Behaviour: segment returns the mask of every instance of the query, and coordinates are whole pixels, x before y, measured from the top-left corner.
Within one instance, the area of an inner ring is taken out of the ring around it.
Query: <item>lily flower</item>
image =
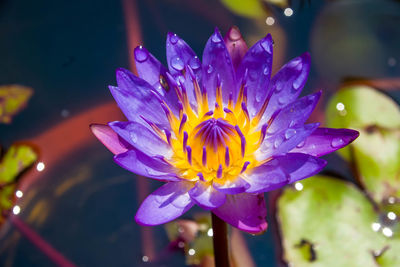
[[[271,78],[273,43],[270,33],[248,49],[238,29],[233,26],[224,39],[217,29],[207,41],[201,60],[184,40],[172,33],[168,34],[166,45],[168,68],[164,67],[148,50],[141,46],[135,49],[134,54],[139,77],[122,68],[116,71],[117,87],[109,86],[113,97],[128,120],[111,122],[107,125],[91,125],[92,132],[115,154],[114,161],[125,169],[142,176],[166,182],[143,201],[135,217],[138,224],[145,225],[158,225],[174,220],[196,205],[206,210],[210,210],[217,216],[231,225],[249,233],[261,233],[267,229],[265,200],[263,193],[314,175],[323,169],[327,162],[319,157],[343,147],[353,141],[358,135],[357,131],[346,129],[319,128],[319,123],[305,123],[319,100],[321,92],[298,98],[306,82],[310,66],[310,55],[306,53],[288,62]]]

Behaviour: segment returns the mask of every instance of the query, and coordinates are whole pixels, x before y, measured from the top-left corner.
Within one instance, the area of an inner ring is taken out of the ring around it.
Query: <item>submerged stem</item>
[[[218,267],[230,267],[229,260],[228,236],[227,231],[227,226],[225,222],[218,217],[213,213],[211,213],[212,215],[213,242],[214,252],[215,266]]]
[[[16,216],[11,215],[10,220],[14,227],[18,229],[19,232],[44,254],[57,266],[62,267],[76,267],[76,265],[70,261],[48,243],[27,225],[20,219]]]

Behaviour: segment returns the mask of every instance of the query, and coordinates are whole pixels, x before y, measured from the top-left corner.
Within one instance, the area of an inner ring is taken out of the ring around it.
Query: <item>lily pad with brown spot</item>
[[[283,259],[294,266],[319,266],[323,267],[336,266],[362,267],[395,266],[400,266],[400,238],[397,231],[398,221],[389,222],[382,219],[372,204],[361,191],[352,184],[335,178],[324,176],[316,176],[302,181],[303,188],[300,192],[293,187],[287,187],[277,201],[278,208],[277,217],[280,227],[283,250]],[[389,235],[393,233],[393,237],[388,237],[383,234]]]

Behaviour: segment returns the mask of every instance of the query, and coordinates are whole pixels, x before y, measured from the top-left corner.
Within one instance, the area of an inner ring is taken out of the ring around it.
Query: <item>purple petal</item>
[[[242,176],[248,181],[251,186],[246,192],[255,193],[267,192],[302,179],[315,175],[325,167],[327,163],[325,160],[305,154],[297,153],[290,153],[283,156],[277,156],[260,166],[258,166]]]
[[[175,90],[169,82],[167,76],[167,70],[152,54],[148,52],[146,48],[140,46],[135,48],[134,52],[137,71],[140,77],[146,81],[163,97],[165,101],[171,109],[174,114],[179,114],[178,100],[179,100]]]
[[[256,194],[240,193],[242,194],[228,195],[225,204],[216,209],[212,210],[213,213],[231,225],[241,230],[254,234],[259,234],[263,232],[267,229],[267,223],[265,219],[267,213],[266,208],[265,202],[263,194]]]
[[[267,135],[266,138],[260,146],[260,148],[255,152],[255,156],[258,161],[262,161],[268,158],[276,155],[285,154],[289,152],[293,149],[300,143],[303,141],[315,131],[319,125],[319,123],[312,124],[308,124],[297,128],[289,128],[279,132],[270,136]]]
[[[251,187],[250,186],[246,181],[239,177],[238,176],[235,180],[231,181],[226,181],[223,183],[218,183],[218,181],[214,181],[213,186],[215,189],[226,194],[237,194],[245,192],[247,188]]]
[[[207,43],[203,52],[202,77],[203,89],[207,91],[210,108],[214,108],[215,103],[216,91],[218,80],[221,82],[223,103],[227,103],[231,92],[233,93],[233,89],[235,85],[235,77],[231,58],[222,37],[217,28],[207,42]]]
[[[190,197],[196,202],[196,204],[203,208],[208,210],[217,208],[218,207],[224,204],[224,203],[226,199],[226,195],[225,194],[214,189],[210,183],[203,182],[199,180],[196,184],[189,192]]]
[[[136,121],[140,123],[144,123],[142,116],[158,125],[160,127],[169,129],[170,126],[166,116],[161,107],[157,94],[151,86],[145,81],[135,76],[127,70],[123,69],[117,69],[117,82],[119,87],[109,86],[111,92],[118,105],[129,121]]]
[[[155,156],[160,155],[166,158],[170,158],[173,154],[172,150],[168,143],[163,140],[151,130],[147,127],[139,123],[135,122],[123,122],[115,121],[110,123],[109,122],[109,126],[120,136],[126,141],[130,144],[137,149],[150,156]]]
[[[272,134],[283,129],[300,127],[304,124],[314,109],[321,95],[321,91],[318,92],[304,97],[303,97],[288,105],[281,110],[273,120],[270,126],[268,127],[267,134]]]
[[[189,210],[194,204],[189,195],[188,191],[191,187],[191,183],[185,182],[169,182],[150,194],[143,202],[137,212],[135,219],[138,224],[148,226],[164,224],[177,218]]]
[[[241,62],[248,49],[247,45],[242,36],[238,28],[239,27],[234,26],[229,29],[224,39],[225,44],[229,53],[231,57],[233,66],[235,70],[237,69]]]
[[[166,47],[166,51],[167,59],[169,70],[172,75],[176,80],[183,84],[186,89],[188,96],[189,101],[193,107],[196,105],[196,101],[195,96],[193,83],[189,74],[188,65],[192,69],[195,76],[198,81],[202,80],[201,79],[201,63],[199,59],[195,53],[185,41],[175,34],[169,32],[167,36]]]
[[[305,53],[299,57],[295,58],[290,61],[280,69],[278,73],[275,74],[271,80],[269,87],[269,94],[271,94],[269,100],[264,116],[269,118],[275,111],[281,109],[287,105],[295,101],[300,94],[306,82],[308,75],[310,67],[311,62],[309,53]]]
[[[177,170],[172,166],[160,157],[151,157],[138,150],[132,149],[124,153],[114,156],[114,160],[117,164],[126,169],[130,171],[139,175],[149,177],[157,180],[166,181],[179,181],[177,174]]]
[[[108,125],[96,124],[95,124],[90,125],[91,132],[114,154],[120,154],[125,152],[133,148],[129,144],[118,136]]]
[[[255,115],[262,105],[267,95],[270,80],[272,64],[272,38],[269,33],[266,37],[260,40],[248,50],[236,72],[237,82],[237,89],[234,93],[234,99],[236,99],[239,89],[242,85],[245,74],[247,70],[247,78],[245,82],[247,86],[248,104],[248,109],[251,116]]]
[[[299,143],[296,148],[293,149],[292,152],[296,152],[308,154],[318,157],[322,156],[342,148],[346,146],[352,142],[359,136],[359,132],[354,130],[348,129],[317,128],[304,142]]]
[[[289,180],[289,184],[312,176],[318,173],[326,166],[327,162],[326,160],[309,155],[300,153],[289,153],[288,155],[276,157],[278,158],[280,167],[285,170],[285,172],[290,175]]]

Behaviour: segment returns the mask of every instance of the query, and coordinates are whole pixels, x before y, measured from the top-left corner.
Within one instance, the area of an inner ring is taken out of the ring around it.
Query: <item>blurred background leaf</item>
[[[391,98],[380,92],[369,87],[363,86],[352,86],[341,89],[330,101],[327,107],[326,118],[328,127],[339,128],[351,128],[360,131],[360,135],[350,147],[338,151],[347,160],[353,159],[358,178],[370,195],[378,203],[382,203],[391,197],[400,198],[400,108]]]
[[[28,87],[17,85],[6,85],[4,86],[0,86],[0,123],[10,123],[13,117],[26,106],[26,104],[33,93],[33,89]]]
[[[13,200],[15,199],[15,195],[16,185],[17,179],[21,173],[31,166],[37,159],[37,154],[31,146],[23,144],[13,144],[8,150],[5,154],[0,163],[0,226],[4,219],[3,217],[9,209],[11,209],[13,205]]]

